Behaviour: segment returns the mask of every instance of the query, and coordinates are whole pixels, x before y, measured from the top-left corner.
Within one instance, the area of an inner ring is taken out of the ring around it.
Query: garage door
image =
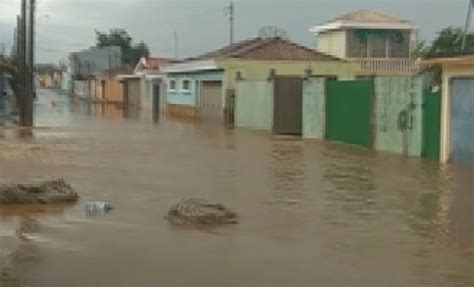
[[[212,121],[216,122],[223,123],[223,116],[222,85],[222,81],[203,81],[201,87],[201,99],[200,103],[201,113],[201,119],[205,121]]]
[[[451,143],[452,159],[454,162],[474,164],[474,79],[457,79],[452,81],[451,129]]]

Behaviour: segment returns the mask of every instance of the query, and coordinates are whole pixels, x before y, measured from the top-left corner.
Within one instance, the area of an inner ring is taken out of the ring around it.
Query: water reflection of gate
[[[271,225],[269,228],[277,239],[284,240],[293,239],[303,233],[304,226],[308,222],[307,211],[304,206],[307,201],[308,194],[304,186],[305,178],[304,143],[300,141],[275,142],[272,146],[271,155],[270,183],[269,184],[271,192],[270,197],[265,203],[270,207]]]

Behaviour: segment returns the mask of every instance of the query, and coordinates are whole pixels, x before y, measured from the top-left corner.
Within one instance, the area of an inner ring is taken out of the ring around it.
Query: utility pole
[[[469,0],[468,11],[465,27],[463,34],[462,44],[461,51],[464,51],[466,47],[468,34],[471,23],[472,17],[472,10],[474,10],[474,0]]]
[[[18,106],[21,126],[29,127],[33,126],[33,109],[34,87],[34,16],[35,0],[22,0],[21,3],[21,16],[17,18],[17,46],[18,78],[19,83],[18,92]]]
[[[234,42],[234,37],[235,29],[234,31],[235,21],[235,9],[234,5],[233,0],[230,0],[230,2],[229,6],[226,7],[226,9],[228,13],[230,29],[229,33],[230,39],[230,44],[233,44]]]
[[[34,77],[34,71],[35,63],[34,59],[35,39],[35,0],[29,0],[29,23],[28,46],[27,58],[28,66],[27,80],[28,82],[28,93],[26,94],[25,109],[26,113],[25,116],[25,126],[29,127],[33,126],[33,104],[35,92]]]
[[[25,106],[25,102],[27,91],[27,80],[26,73],[27,75],[26,60],[26,0],[22,0],[21,5],[20,27],[19,28],[20,31],[19,36],[19,46],[18,69],[19,89],[19,93],[17,98],[19,111],[19,122],[21,126],[25,126],[26,111]]]
[[[17,27],[19,26],[15,26],[13,31],[15,32],[13,32],[14,38],[13,46],[12,48],[11,53],[14,58],[16,58],[17,54],[17,34],[18,36]]]

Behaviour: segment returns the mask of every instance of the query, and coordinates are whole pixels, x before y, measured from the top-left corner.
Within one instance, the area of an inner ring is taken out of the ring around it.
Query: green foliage
[[[133,40],[126,30],[122,29],[111,29],[108,33],[95,30],[96,36],[96,47],[115,46],[119,46],[122,51],[122,63],[132,65],[130,66],[135,66],[141,57],[148,57],[150,53],[147,45],[142,41],[133,44]]]
[[[2,72],[6,72],[11,74],[11,77],[8,78],[9,83],[14,92],[17,94],[18,82],[16,69],[17,61],[15,57],[1,56],[0,57],[0,73]]]
[[[412,58],[420,58],[425,56],[429,47],[427,47],[426,42],[427,41],[419,41],[421,42],[417,42],[411,53],[412,53]]]
[[[463,29],[455,27],[447,27],[438,33],[438,35],[431,45],[427,46],[425,41],[420,42],[413,51],[413,55],[416,57],[427,57],[431,58],[436,57],[443,57],[462,53],[461,49],[463,37]],[[432,80],[432,85],[440,85],[442,80],[441,76],[442,72],[439,64],[425,69],[425,72],[429,74]],[[465,51],[474,51],[474,34],[468,34],[466,40],[466,44]]]
[[[439,32],[437,38],[433,42],[431,46],[427,49],[426,54],[429,56],[445,55],[454,54],[462,52],[461,49],[463,37],[463,29],[454,27],[448,27]],[[474,51],[474,34],[468,34],[466,40],[466,51]]]

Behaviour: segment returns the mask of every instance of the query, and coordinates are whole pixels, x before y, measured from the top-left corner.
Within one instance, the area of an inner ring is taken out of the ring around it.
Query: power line
[[[461,51],[464,51],[466,47],[467,38],[472,18],[472,12],[474,9],[474,0],[469,0],[468,11],[465,27],[463,34],[463,38],[462,42]]]

